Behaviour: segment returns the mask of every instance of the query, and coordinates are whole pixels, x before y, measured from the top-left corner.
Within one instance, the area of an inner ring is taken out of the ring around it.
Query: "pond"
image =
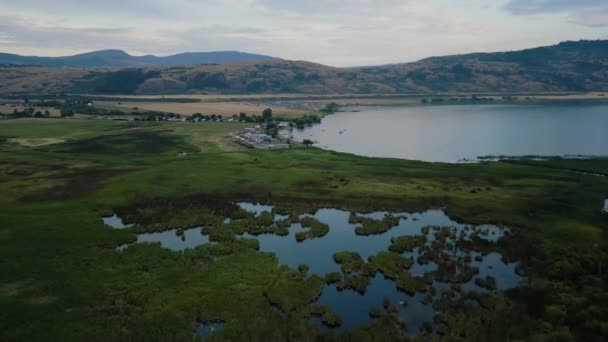
[[[432,261],[423,261],[421,255],[425,253],[421,249],[432,245],[440,231],[440,227],[450,227],[452,234],[446,241],[455,245],[459,242],[472,241],[473,237],[493,244],[510,230],[488,225],[474,226],[458,223],[452,220],[442,210],[431,210],[419,213],[400,213],[378,212],[361,214],[356,212],[355,217],[364,217],[379,221],[388,216],[399,218],[397,224],[384,233],[364,236],[355,234],[358,224],[349,223],[352,219],[350,211],[326,208],[317,210],[314,215],[304,214],[299,218],[312,217],[330,226],[329,232],[323,237],[298,242],[295,237],[298,232],[306,231],[299,222],[292,224],[286,236],[266,234],[255,236],[244,233],[244,237],[259,239],[261,251],[271,252],[277,255],[279,262],[296,270],[301,263],[309,266],[309,274],[315,274],[322,277],[328,273],[341,271],[341,266],[334,261],[333,254],[339,251],[350,251],[359,253],[364,260],[388,250],[392,238],[403,236],[425,236],[427,243],[409,252],[405,251],[402,255],[413,260],[409,273],[421,277],[438,271],[439,265]],[[422,301],[425,295],[419,292],[409,296],[397,288],[394,281],[386,279],[378,272],[371,280],[364,293],[347,289],[339,289],[336,284],[325,285],[321,296],[316,303],[328,305],[342,319],[342,324],[333,330],[339,332],[349,330],[370,322],[369,309],[382,308],[385,297],[396,304],[399,317],[406,321],[411,333],[415,333],[425,323],[432,324],[434,315],[432,303]],[[484,253],[474,252],[469,253],[454,247],[454,259],[466,256],[470,259],[468,266],[479,269],[474,277],[460,284],[463,291],[484,292],[488,290],[475,281],[490,275],[496,282],[495,289],[501,291],[518,286],[520,278],[516,273],[516,263],[504,262],[501,254],[497,252]],[[435,280],[431,285],[437,290],[449,288],[452,284]],[[253,208],[239,204],[243,208],[257,214]],[[432,299],[438,299],[439,290]],[[313,320],[321,326],[320,319]],[[272,207],[268,206],[266,210],[271,211]]]
[[[607,198],[604,202],[604,205],[602,211],[604,213],[608,213],[608,200]]]
[[[161,247],[175,251],[182,251],[190,248],[194,248],[201,245],[210,243],[208,235],[203,235],[201,227],[197,227],[181,231],[176,229],[162,232],[146,233],[138,234],[136,243],[159,243]],[[122,251],[131,245],[127,244],[118,247],[118,250]]]
[[[605,130],[608,125],[608,104],[557,104],[519,105],[448,105],[434,106],[430,105],[387,107],[361,107],[361,112],[338,113],[326,116],[320,124],[283,134],[290,135],[296,140],[310,139],[316,142],[316,147],[366,156],[399,158],[435,162],[451,162],[474,161],[483,156],[608,156],[608,135]]]
[[[125,224],[122,219],[116,214],[112,215],[114,216],[104,217],[102,219],[103,223],[106,225],[115,229],[125,229],[133,227],[133,224]]]
[[[205,339],[209,338],[216,331],[222,328],[226,324],[222,321],[211,321],[207,322],[203,322],[195,329],[195,333],[202,338]]]

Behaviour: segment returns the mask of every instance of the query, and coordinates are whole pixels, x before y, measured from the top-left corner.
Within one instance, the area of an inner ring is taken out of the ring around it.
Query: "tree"
[[[72,117],[74,115],[74,111],[69,109],[62,109],[61,112],[61,117]]]
[[[275,139],[278,135],[278,127],[276,123],[272,122],[266,124],[266,134],[271,136]]]
[[[304,139],[302,143],[306,146],[308,147],[312,145],[313,145],[314,142],[312,140],[308,139]]]
[[[267,108],[263,110],[262,116],[264,120],[265,121],[272,121],[273,112],[271,108]]]
[[[326,113],[329,114],[333,114],[339,111],[341,107],[341,106],[336,103],[335,103],[331,102],[333,103],[327,104],[325,108],[321,109],[321,111]]]

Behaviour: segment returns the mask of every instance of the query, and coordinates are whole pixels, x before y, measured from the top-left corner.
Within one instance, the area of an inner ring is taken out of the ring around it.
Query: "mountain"
[[[194,65],[176,68],[171,66],[185,64],[199,58],[197,54],[186,54],[164,58],[150,56],[140,57],[147,63],[164,66],[144,67],[133,67],[113,70],[97,69],[92,70],[31,67],[7,67],[0,69],[0,94],[58,93],[63,92],[95,94],[154,94],[219,93],[234,94],[257,93],[360,94],[389,94],[415,92],[504,92],[577,92],[608,91],[608,40],[565,42],[551,46],[510,52],[484,53],[427,58],[417,62],[391,65],[353,68],[336,68],[308,62],[273,59],[220,64]],[[101,54],[73,56],[82,63],[100,60],[125,60],[125,53],[117,51],[107,51]]]
[[[64,67],[81,68],[115,68],[138,67],[163,66],[184,66],[198,64],[217,64],[237,62],[255,61],[272,60],[277,58],[268,56],[231,51],[206,52],[194,53],[185,53],[164,57],[159,57],[151,55],[141,56],[133,56],[121,50],[104,50],[64,57],[46,57],[24,56],[0,53],[0,65],[17,66]]]

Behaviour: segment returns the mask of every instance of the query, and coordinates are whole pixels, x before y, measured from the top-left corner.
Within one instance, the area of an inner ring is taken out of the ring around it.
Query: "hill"
[[[254,61],[209,65],[140,67],[116,70],[104,69],[91,70],[46,68],[7,67],[0,70],[0,93],[9,94],[55,93],[62,92],[101,94],[155,94],[216,93],[237,94],[250,93],[381,94],[416,92],[574,92],[608,91],[608,40],[567,42],[551,46],[511,52],[485,53],[428,58],[417,62],[383,66],[352,68],[336,68],[308,62],[279,60]],[[185,62],[190,56],[182,56]]]
[[[121,50],[103,50],[93,52],[63,57],[46,57],[24,56],[0,53],[0,65],[21,66],[58,67],[87,68],[114,68],[137,67],[162,66],[181,66],[199,64],[217,64],[237,62],[271,60],[275,57],[231,51],[206,52],[192,53],[184,53],[163,57],[159,57],[151,55],[141,56],[133,56]]]

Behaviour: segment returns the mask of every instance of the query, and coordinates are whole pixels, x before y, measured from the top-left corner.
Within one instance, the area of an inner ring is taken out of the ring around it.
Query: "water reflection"
[[[261,251],[274,252],[278,257],[280,263],[285,264],[295,269],[301,264],[308,264],[310,274],[324,275],[327,273],[340,271],[340,266],[333,262],[333,254],[338,251],[352,251],[357,252],[365,259],[387,250],[391,242],[391,238],[406,235],[412,236],[421,235],[423,227],[430,226],[445,226],[456,227],[461,230],[471,226],[459,224],[452,220],[441,210],[430,210],[423,213],[397,213],[393,215],[401,217],[399,225],[382,234],[365,236],[355,235],[355,229],[358,225],[349,223],[350,212],[336,209],[320,209],[313,215],[303,215],[301,216],[312,216],[331,227],[328,234],[321,238],[297,242],[295,238],[296,233],[304,230],[299,223],[293,224],[290,229],[288,235],[284,237],[272,234],[264,234],[254,237],[247,234],[244,236],[259,239]],[[492,226],[480,226],[479,229],[484,229],[488,231],[486,239],[495,241],[504,234],[500,228]],[[382,218],[387,213],[381,212],[360,215],[373,218]],[[429,241],[434,240],[430,234]]]
[[[209,321],[211,322],[206,322],[202,323],[195,329],[195,333],[199,336],[205,339],[209,337],[216,331],[219,329],[223,328],[223,327],[225,323],[222,321]]]
[[[259,239],[261,251],[271,252],[277,255],[279,262],[295,269],[301,264],[308,264],[310,274],[324,275],[331,272],[341,272],[341,267],[333,261],[333,254],[338,251],[349,251],[358,252],[364,260],[383,251],[387,251],[393,237],[426,235],[427,239],[426,248],[431,245],[441,231],[440,227],[449,227],[452,234],[445,242],[456,245],[456,241],[473,241],[473,235],[477,241],[495,242],[503,236],[507,230],[489,225],[474,226],[458,223],[452,220],[441,210],[431,210],[419,213],[400,213],[378,212],[356,214],[357,216],[380,220],[389,214],[399,218],[399,224],[382,234],[364,236],[356,235],[355,228],[359,225],[349,223],[350,212],[336,209],[320,209],[313,215],[306,214],[299,217],[312,216],[321,222],[330,225],[330,232],[321,238],[297,242],[295,238],[296,233],[304,230],[299,223],[291,225],[288,236],[264,234],[258,236],[244,235],[245,237]],[[370,322],[369,309],[374,308],[382,308],[384,299],[388,298],[397,307],[398,315],[408,324],[410,334],[416,333],[424,323],[432,324],[434,313],[431,302],[438,298],[442,289],[449,289],[453,284],[434,280],[432,284],[436,291],[429,301],[422,301],[427,294],[418,292],[411,296],[397,289],[395,282],[384,278],[381,273],[377,273],[363,294],[353,290],[339,290],[336,284],[326,285],[316,304],[329,305],[334,312],[340,316],[342,324],[336,331],[346,331]],[[501,291],[518,286],[520,278],[515,271],[516,263],[504,263],[501,253],[493,252],[485,254],[477,252],[466,252],[456,248],[454,258],[466,256],[470,258],[469,267],[478,268],[478,273],[459,287],[464,291],[485,292],[492,291],[477,284],[475,279],[490,276],[496,280],[496,290]],[[422,247],[418,247],[402,255],[413,260],[409,273],[419,277],[438,271],[438,265],[432,261],[422,263],[418,262]],[[316,317],[314,321],[321,327],[321,321]]]
[[[122,219],[116,214],[112,215],[114,216],[107,217],[103,217],[102,220],[104,224],[113,228],[118,229],[123,229],[130,228],[134,226],[133,224],[125,224]]]
[[[523,156],[527,155],[548,156],[564,156],[571,155],[608,156],[608,135],[604,132],[608,124],[608,118],[605,114],[608,109],[606,104],[562,104],[536,105],[480,105],[365,107],[358,113],[338,113],[325,117],[322,123],[302,130],[295,129],[289,133],[296,140],[310,139],[317,142],[321,148],[367,156],[400,158],[429,161],[452,162],[473,160],[481,156]]]
[[[203,235],[200,227],[186,230],[181,232],[176,229],[162,232],[148,233],[138,234],[136,243],[159,243],[161,247],[175,251],[182,251],[186,249],[193,248],[205,244],[210,243],[208,235]],[[128,243],[127,245],[123,245],[118,248],[121,251],[129,247]]]

